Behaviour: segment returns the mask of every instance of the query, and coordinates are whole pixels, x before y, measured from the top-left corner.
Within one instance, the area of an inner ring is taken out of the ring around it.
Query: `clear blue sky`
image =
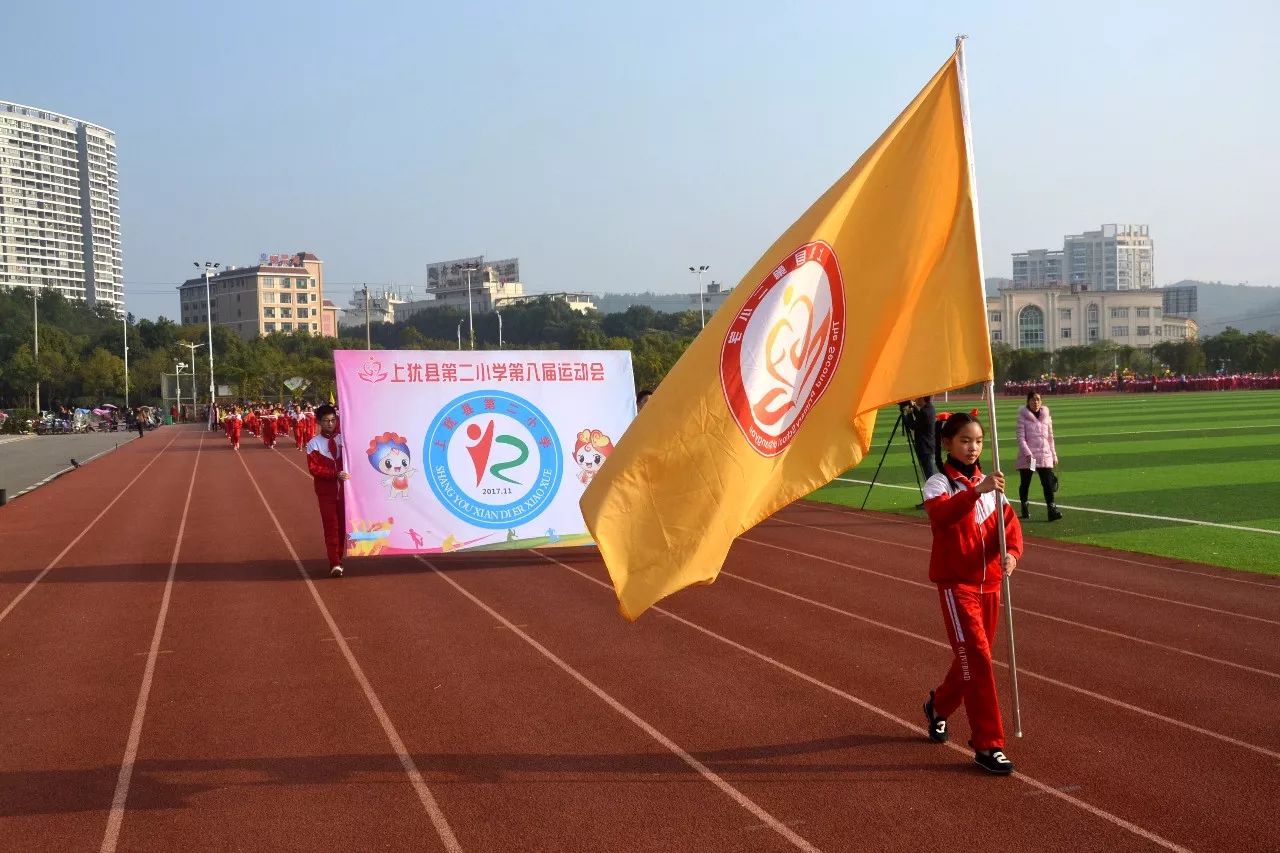
[[[200,258],[247,265],[262,252],[313,251],[325,261],[329,297],[345,303],[352,282],[422,284],[426,262],[478,253],[519,257],[528,290],[693,291],[688,265],[709,263],[713,278],[734,285],[766,248],[867,147],[949,55],[955,33],[966,32],[987,275],[1009,275],[1011,251],[1061,245],[1061,235],[1112,222],[1149,223],[1156,243],[1157,283],[1193,278],[1278,285],[1280,95],[1280,3],[1258,2],[895,3],[651,2],[645,4],[476,2],[70,2],[46,0],[5,9],[0,97],[103,124],[118,134],[126,296],[139,316],[177,315],[176,285]]]

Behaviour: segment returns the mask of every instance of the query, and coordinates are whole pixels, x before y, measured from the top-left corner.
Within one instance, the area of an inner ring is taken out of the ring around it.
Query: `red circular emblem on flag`
[[[828,387],[842,353],[845,321],[843,285],[837,258],[828,243],[819,241],[806,244],[783,259],[756,288],[731,323],[721,348],[720,375],[727,406],[748,443],[762,456],[773,457],[785,450],[814,406]]]

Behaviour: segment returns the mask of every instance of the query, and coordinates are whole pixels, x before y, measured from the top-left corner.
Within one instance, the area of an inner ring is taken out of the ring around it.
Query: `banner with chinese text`
[[[345,500],[349,555],[360,556],[591,545],[578,503],[585,489],[635,415],[634,383],[629,351],[388,351],[340,350],[334,353],[340,420],[349,474]]]

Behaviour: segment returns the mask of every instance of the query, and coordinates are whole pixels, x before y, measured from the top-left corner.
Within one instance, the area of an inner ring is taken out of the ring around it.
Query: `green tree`
[[[80,378],[84,389],[92,395],[92,399],[98,402],[103,401],[108,394],[122,393],[124,385],[124,360],[99,346],[81,365]]]

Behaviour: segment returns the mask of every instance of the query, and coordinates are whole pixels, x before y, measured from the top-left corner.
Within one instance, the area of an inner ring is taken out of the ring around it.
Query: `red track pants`
[[[997,695],[991,648],[996,636],[1000,604],[999,590],[981,593],[954,587],[939,587],[939,596],[949,639],[955,656],[943,683],[934,692],[934,711],[939,717],[949,717],[963,702],[971,726],[973,747],[977,750],[1004,748],[1004,735]]]
[[[341,565],[345,550],[344,509],[344,498],[340,481],[315,480],[315,487],[330,567]]]

